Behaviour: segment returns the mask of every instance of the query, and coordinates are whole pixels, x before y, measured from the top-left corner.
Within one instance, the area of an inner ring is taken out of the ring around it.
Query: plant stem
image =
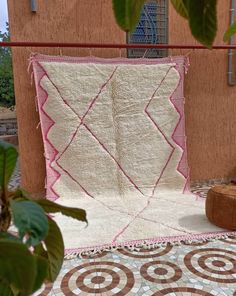
[[[0,231],[2,232],[6,232],[8,229],[10,225],[11,219],[11,214],[9,210],[9,207],[6,205],[2,205],[1,209],[0,218]]]

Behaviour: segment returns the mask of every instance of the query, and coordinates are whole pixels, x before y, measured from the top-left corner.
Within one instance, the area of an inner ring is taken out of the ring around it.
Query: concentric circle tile
[[[206,198],[207,196],[207,194],[210,188],[211,187],[207,185],[203,186],[197,185],[195,187],[191,189],[191,192],[201,197],[202,198]]]
[[[66,295],[80,295],[99,294],[106,293],[106,295],[136,295],[137,291],[140,289],[141,281],[135,281],[134,273],[131,266],[127,266],[127,264],[121,264],[116,262],[104,261],[100,261],[96,262],[93,262],[82,264],[74,268],[67,273],[63,278],[61,282],[61,288],[62,292]]]
[[[150,249],[140,248],[137,252],[136,250],[132,251],[128,249],[122,249],[118,250],[118,252],[125,256],[133,258],[142,259],[152,258],[159,257],[165,255],[169,253],[173,247],[169,244],[164,247],[158,247]]]
[[[220,283],[236,283],[236,252],[225,249],[213,248],[205,248],[201,249],[194,250],[186,254],[185,259],[184,257],[184,262],[189,271],[196,276],[215,282]]]
[[[176,265],[171,262],[165,261],[152,261],[154,262],[150,262],[146,263],[141,267],[140,272],[143,278],[148,281],[153,283],[166,284],[177,282],[182,276],[182,270]]]
[[[208,241],[204,241],[206,242],[196,242],[198,243],[194,242],[183,242],[183,245],[190,246],[195,246],[193,247],[200,246],[204,246],[208,244]]]
[[[51,295],[52,290],[53,286],[54,285],[50,283],[46,285],[44,284],[41,289],[34,293],[34,296],[47,296]]]
[[[107,251],[102,251],[104,252],[99,253],[92,255],[94,254],[90,255],[82,255],[82,258],[85,259],[94,259],[101,258],[105,257],[108,253]]]
[[[214,296],[214,294],[209,293],[205,291],[199,289],[186,287],[179,287],[175,288],[169,288],[163,289],[151,295],[154,296],[172,295],[187,296],[198,296],[196,295],[205,296]]]
[[[236,236],[230,236],[232,237],[228,237],[227,239],[222,240],[223,242],[231,245],[236,245]]]

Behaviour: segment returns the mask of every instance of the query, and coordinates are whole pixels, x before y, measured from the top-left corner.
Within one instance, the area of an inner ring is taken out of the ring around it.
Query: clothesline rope
[[[189,44],[191,45],[169,44],[115,44],[103,43],[105,44],[99,43],[72,43],[52,42],[0,42],[0,47],[40,47],[63,48],[106,48],[129,49],[133,48],[156,49],[208,49],[208,48],[202,45],[197,45]],[[213,48],[211,49],[236,49],[236,45],[215,45],[211,47]]]

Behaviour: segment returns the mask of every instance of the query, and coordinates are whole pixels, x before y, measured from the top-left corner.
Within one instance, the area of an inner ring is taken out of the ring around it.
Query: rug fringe
[[[236,237],[236,232],[228,232],[226,233],[218,233],[212,234],[204,237],[199,238],[193,235],[189,238],[170,241],[158,241],[148,240],[123,243],[114,245],[106,246],[95,247],[89,250],[80,249],[74,250],[68,250],[63,258],[66,260],[77,258],[77,257],[82,258],[85,256],[88,257],[92,257],[100,254],[103,252],[110,252],[121,249],[127,249],[131,251],[138,251],[138,252],[142,249],[152,249],[158,247],[165,247],[168,245],[175,246],[179,246],[183,244],[193,244],[191,245],[207,242],[230,238],[231,237]]]

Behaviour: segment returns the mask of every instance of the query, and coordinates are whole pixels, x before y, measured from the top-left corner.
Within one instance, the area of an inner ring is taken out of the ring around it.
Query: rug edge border
[[[96,255],[101,253],[105,251],[112,251],[120,249],[124,249],[137,250],[141,248],[151,249],[157,247],[163,247],[168,244],[175,245],[181,245],[184,243],[188,243],[193,244],[222,239],[226,239],[232,236],[236,238],[236,231],[219,231],[215,232],[210,232],[202,234],[197,234],[178,236],[164,237],[154,238],[139,240],[134,240],[123,242],[119,242],[115,243],[96,246],[83,248],[70,249],[66,249],[64,259],[72,259],[77,257],[90,256]]]

